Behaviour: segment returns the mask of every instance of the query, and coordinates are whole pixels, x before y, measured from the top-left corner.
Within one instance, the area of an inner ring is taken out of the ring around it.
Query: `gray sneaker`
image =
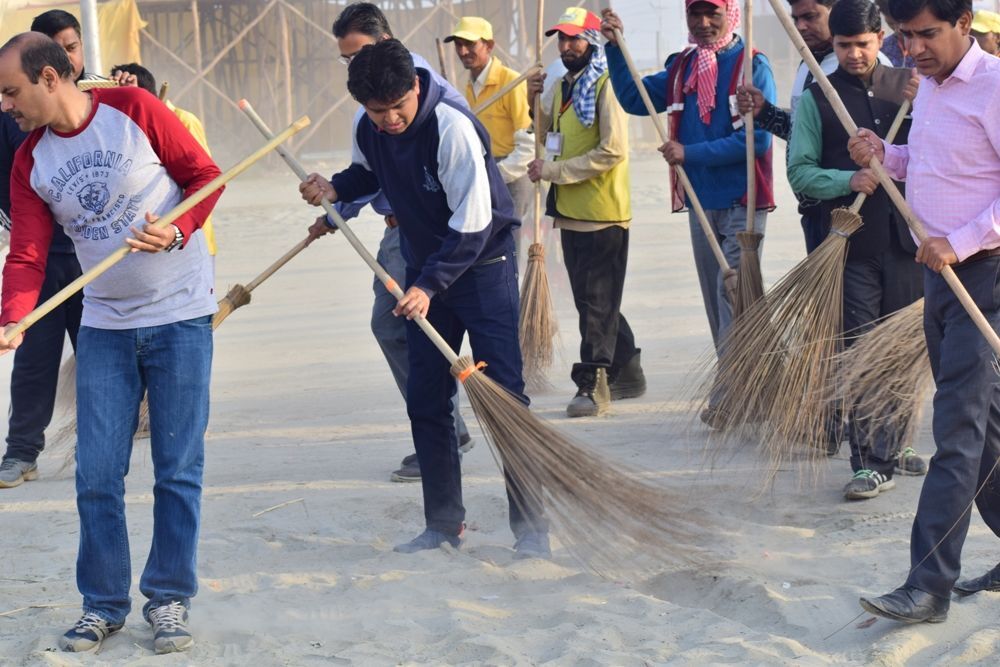
[[[895,465],[895,472],[903,475],[914,476],[926,475],[928,468],[927,464],[921,456],[911,447],[906,447],[900,454]]]
[[[88,653],[97,651],[105,639],[122,628],[124,624],[112,624],[96,614],[89,612],[83,615],[71,629],[61,636],[58,643],[61,650],[68,652]]]
[[[157,654],[164,654],[182,651],[192,646],[194,642],[192,636],[187,627],[188,617],[188,609],[179,601],[174,601],[151,609],[147,613],[147,620],[152,626],[154,634],[154,649]]]
[[[895,481],[879,472],[867,469],[862,469],[855,473],[850,481],[844,488],[845,497],[850,500],[857,500],[873,498],[882,492],[887,491],[895,487]]]
[[[0,488],[11,488],[16,487],[27,481],[37,480],[38,474],[36,463],[30,463],[14,459],[8,459],[0,463]]]

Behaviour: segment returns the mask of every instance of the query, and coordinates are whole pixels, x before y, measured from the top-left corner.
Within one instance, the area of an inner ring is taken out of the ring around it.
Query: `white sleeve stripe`
[[[445,104],[438,104],[435,110],[439,129],[438,164],[438,178],[445,192],[449,207],[453,213],[449,223],[450,228],[462,233],[474,233],[486,230],[492,219],[492,209],[490,185],[484,158],[486,151],[471,121],[459,111]]]

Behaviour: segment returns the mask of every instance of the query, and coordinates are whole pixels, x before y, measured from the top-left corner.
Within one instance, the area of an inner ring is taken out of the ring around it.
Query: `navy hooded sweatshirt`
[[[354,201],[381,189],[386,196],[399,224],[402,254],[409,270],[419,274],[413,284],[431,296],[450,287],[472,264],[502,255],[511,241],[510,232],[521,223],[514,215],[511,196],[498,170],[491,152],[488,132],[469,111],[444,98],[442,89],[424,68],[416,68],[420,86],[417,115],[403,133],[394,135],[383,132],[366,116],[358,122],[353,141],[352,165],[332,178],[331,182],[340,201]]]

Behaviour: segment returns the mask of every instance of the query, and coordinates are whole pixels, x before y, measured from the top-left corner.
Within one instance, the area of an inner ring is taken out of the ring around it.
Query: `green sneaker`
[[[907,447],[900,453],[895,465],[895,472],[902,475],[911,476],[919,476],[926,475],[928,467],[923,458],[911,447]]]
[[[850,500],[871,499],[883,492],[895,487],[895,481],[879,472],[867,469],[863,469],[856,472],[850,481],[844,488],[845,497]]]

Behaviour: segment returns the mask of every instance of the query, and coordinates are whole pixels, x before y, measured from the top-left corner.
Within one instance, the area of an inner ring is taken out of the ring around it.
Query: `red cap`
[[[573,7],[566,10],[559,19],[557,24],[545,32],[546,37],[558,32],[574,37],[579,35],[588,29],[595,30],[600,30],[601,21],[599,17],[591,12],[579,7]]]
[[[727,0],[685,0],[685,6],[688,8],[695,4],[700,2],[704,2],[726,10],[728,4]]]

